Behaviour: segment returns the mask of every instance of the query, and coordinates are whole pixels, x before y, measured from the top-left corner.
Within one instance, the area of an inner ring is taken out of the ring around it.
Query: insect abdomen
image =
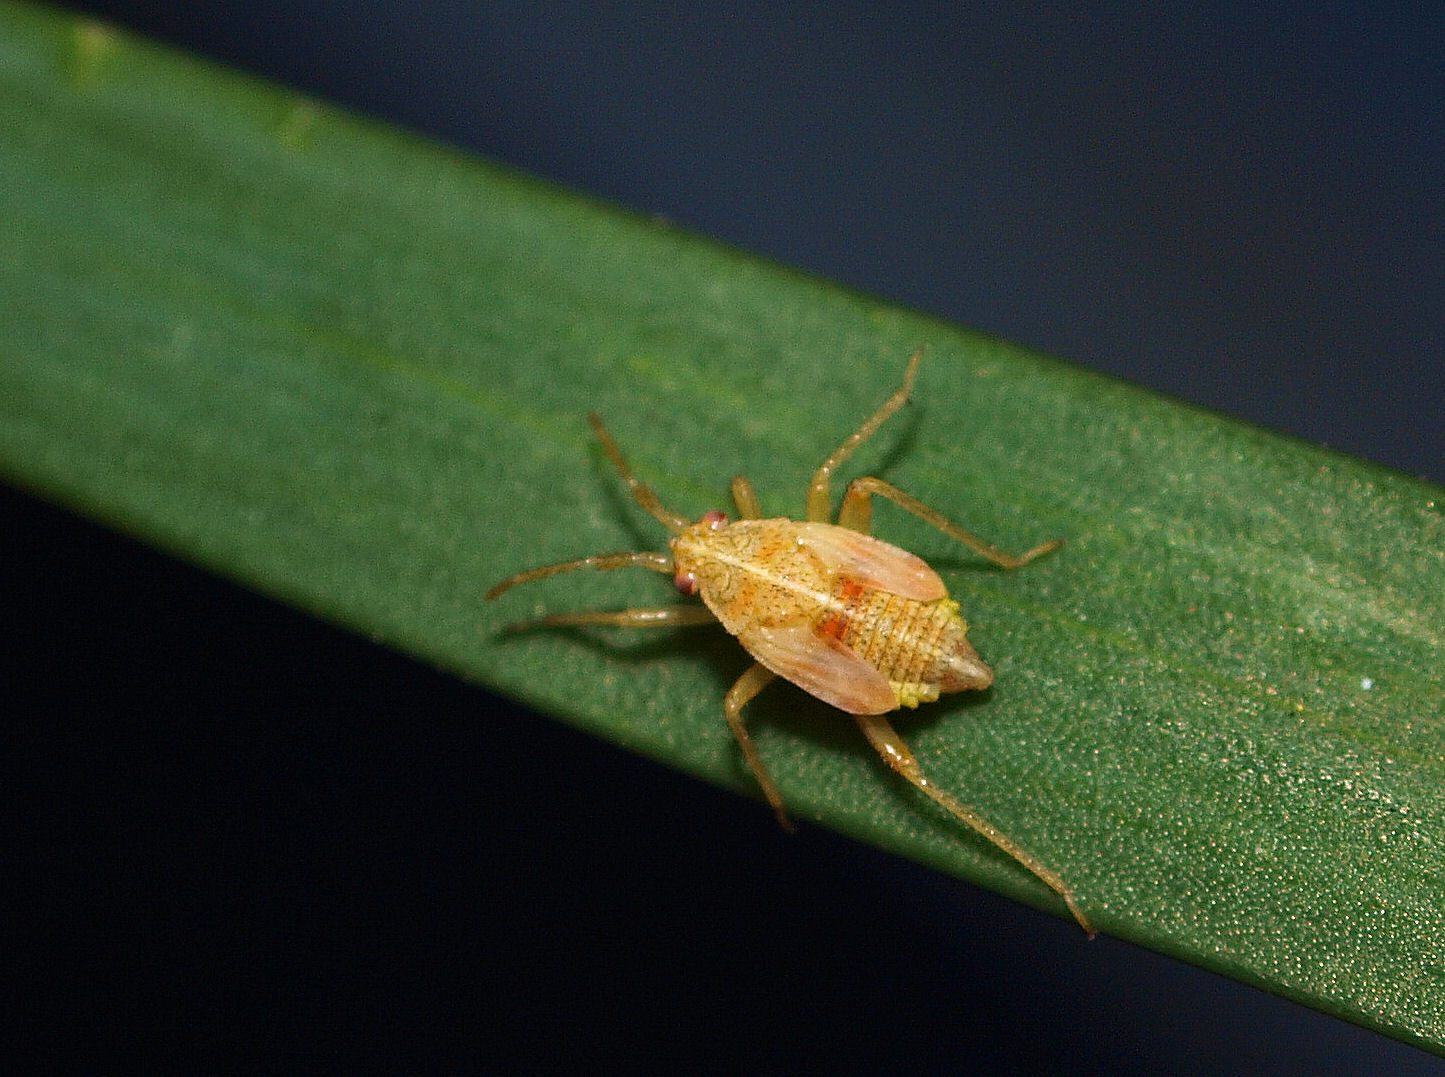
[[[989,687],[994,676],[966,638],[967,625],[958,614],[958,604],[946,596],[926,603],[863,585],[845,575],[837,580],[829,608],[817,625],[819,633],[837,640],[885,676],[897,695],[899,706],[912,707],[937,699],[941,693]]]

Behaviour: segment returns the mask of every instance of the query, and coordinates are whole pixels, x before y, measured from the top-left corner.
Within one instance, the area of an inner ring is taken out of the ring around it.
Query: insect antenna
[[[691,520],[666,508],[651,488],[637,479],[628,466],[617,445],[603,424],[599,415],[594,412],[589,415],[589,420],[598,436],[607,455],[629,488],[636,502],[674,534],[681,533],[691,525]]]

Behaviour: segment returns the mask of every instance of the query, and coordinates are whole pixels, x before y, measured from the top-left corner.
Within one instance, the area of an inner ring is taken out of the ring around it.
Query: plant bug
[[[722,511],[710,510],[695,523],[663,506],[654,491],[635,477],[597,414],[589,418],[604,450],[638,503],[672,533],[671,553],[628,552],[599,555],[520,572],[498,583],[485,595],[490,601],[516,585],[582,569],[607,571],[636,566],[671,575],[679,591],[702,598],[703,604],[557,614],[529,624],[539,626],[605,625],[643,627],[721,623],[756,660],[724,697],[724,716],[760,786],[784,828],[792,829],[782,799],[742,719],[742,708],[779,675],[852,716],[883,759],[912,784],[1011,857],[1059,894],[1085,932],[1095,933],[1063,878],[977,813],[931,781],[885,714],[937,699],[941,693],[989,688],[994,676],[966,638],[968,628],[940,577],[921,558],[870,535],[871,497],[882,496],[1004,569],[1018,568],[1062,544],[1054,539],[1015,557],[995,548],[913,497],[875,476],[855,479],[848,485],[835,523],[829,522],[832,474],[909,400],[923,349],[910,358],[902,385],[820,465],[809,484],[805,521],[763,517],[751,481],[739,474],[731,483],[739,519],[730,522]]]

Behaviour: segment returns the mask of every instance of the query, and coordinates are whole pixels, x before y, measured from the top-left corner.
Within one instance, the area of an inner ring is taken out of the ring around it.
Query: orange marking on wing
[[[832,599],[826,611],[817,623],[816,628],[819,635],[839,641],[844,642],[851,626],[852,612],[868,590],[865,585],[849,577],[839,577]]]
[[[947,594],[943,580],[920,557],[877,538],[834,525],[817,522],[794,523],[796,541],[812,550],[837,572],[853,577],[867,586],[919,601],[931,601]]]
[[[821,700],[850,714],[880,714],[898,709],[898,698],[885,676],[837,640],[819,637],[811,626],[796,624],[757,630],[739,638],[754,658],[768,668]]]

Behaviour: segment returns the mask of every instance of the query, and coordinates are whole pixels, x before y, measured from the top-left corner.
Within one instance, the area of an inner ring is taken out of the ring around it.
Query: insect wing
[[[882,714],[899,708],[897,695],[882,673],[834,639],[820,635],[809,625],[791,625],[774,628],[755,628],[740,637],[740,641],[761,664],[825,702],[851,714]]]
[[[800,530],[799,541],[812,550],[836,572],[854,579],[867,586],[918,601],[933,601],[948,594],[943,581],[921,558],[889,543],[847,528],[823,523],[798,524]]]

